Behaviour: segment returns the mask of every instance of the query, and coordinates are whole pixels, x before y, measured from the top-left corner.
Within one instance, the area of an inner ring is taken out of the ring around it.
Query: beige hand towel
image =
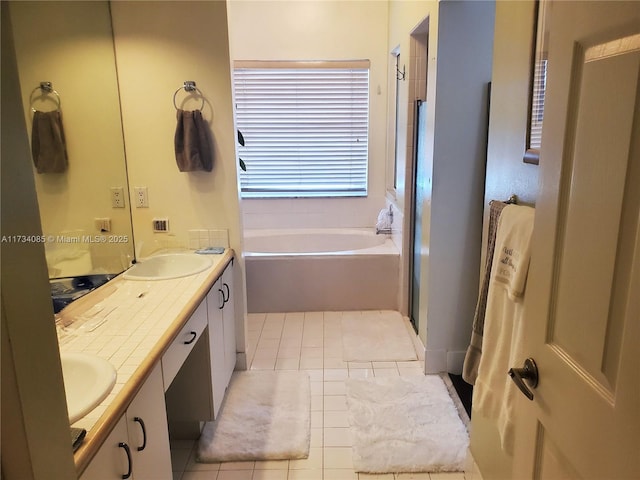
[[[68,159],[64,132],[62,122],[61,111],[55,111],[45,112],[39,111],[35,111],[33,116],[32,129],[32,153],[33,161],[38,173],[61,173],[65,172],[68,166]]]
[[[210,139],[210,132],[208,124],[203,118],[200,110],[190,111],[179,110],[177,112],[177,123],[174,141],[176,160],[180,172],[203,171],[212,172],[213,164],[213,157]]]

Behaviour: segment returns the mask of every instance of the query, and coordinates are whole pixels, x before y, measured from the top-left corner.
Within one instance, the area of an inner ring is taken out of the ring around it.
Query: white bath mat
[[[310,441],[310,382],[308,374],[303,372],[236,372],[233,376],[218,418],[213,422],[208,422],[205,426],[199,442],[197,461],[202,463],[215,462],[296,459],[308,457]]]
[[[463,471],[465,458],[469,440],[468,433],[441,378],[435,375],[405,377],[386,377],[366,379],[347,379],[347,393],[348,415],[353,441],[353,462],[356,472],[375,473],[431,472]]]
[[[342,318],[343,350],[343,361],[406,361],[417,360],[417,356],[410,336],[402,317],[398,312],[388,311],[374,311],[370,312],[344,312]]]

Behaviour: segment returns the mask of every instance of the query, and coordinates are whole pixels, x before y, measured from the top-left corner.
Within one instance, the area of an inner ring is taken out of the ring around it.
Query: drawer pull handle
[[[136,416],[133,421],[139,423],[142,430],[143,437],[143,441],[141,446],[137,447],[137,451],[143,451],[146,447],[147,440],[147,436],[145,424],[142,418]]]
[[[224,303],[226,304],[229,300],[230,296],[230,292],[229,285],[225,283],[223,283],[223,287],[225,288],[226,292],[226,297],[223,291],[223,293]]]
[[[132,459],[130,449],[127,443],[121,441],[118,445],[119,447],[124,449],[126,453],[128,462],[128,470],[126,474],[122,475],[122,480],[126,480],[130,478],[132,473]]]
[[[194,331],[189,332],[192,337],[188,340],[183,342],[186,345],[188,345],[194,342],[197,337],[197,333]]]
[[[218,289],[219,293],[221,294],[221,298],[222,302],[220,306],[218,307],[221,311],[223,309],[226,302],[224,292],[222,289]]]

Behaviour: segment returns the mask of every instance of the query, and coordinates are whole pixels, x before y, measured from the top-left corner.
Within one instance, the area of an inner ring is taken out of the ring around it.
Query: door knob
[[[538,368],[533,358],[526,358],[523,368],[513,368],[509,369],[508,374],[520,390],[529,400],[533,400],[534,396],[530,389],[525,382],[526,380],[531,388],[536,388],[538,384]]]

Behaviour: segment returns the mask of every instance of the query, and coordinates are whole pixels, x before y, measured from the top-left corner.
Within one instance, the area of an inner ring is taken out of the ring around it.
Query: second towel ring
[[[202,104],[199,110],[203,110],[205,105],[205,101],[204,97],[202,93],[196,86],[195,81],[185,81],[182,87],[178,88],[175,92],[173,96],[173,103],[176,110],[180,110],[179,109],[176,102],[176,97],[180,90],[184,90],[192,95],[194,91],[201,98]]]
[[[29,102],[32,112],[37,112],[33,105],[34,100],[35,100],[33,96],[35,92],[39,90],[41,92],[40,96],[42,97],[48,94],[56,95],[54,99],[57,104],[57,110],[59,111],[61,108],[61,99],[59,93],[53,89],[52,82],[44,81],[39,83],[41,84],[34,89],[31,93],[29,97]]]

